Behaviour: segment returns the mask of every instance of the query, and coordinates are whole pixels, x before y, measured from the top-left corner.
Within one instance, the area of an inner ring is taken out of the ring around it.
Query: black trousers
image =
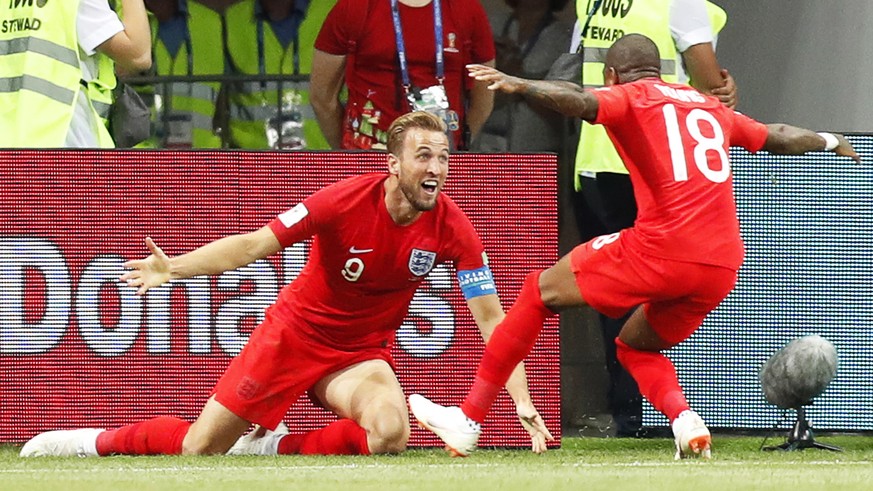
[[[581,187],[574,197],[574,210],[580,238],[584,242],[600,235],[613,233],[632,226],[637,214],[637,208],[629,175],[614,173],[597,173],[595,178],[579,177]],[[635,381],[617,360],[615,340],[630,314],[620,319],[612,319],[600,313],[599,318],[603,337],[605,360],[609,381],[607,398],[612,416],[617,426],[617,436],[643,436],[641,432],[642,414],[642,397]]]

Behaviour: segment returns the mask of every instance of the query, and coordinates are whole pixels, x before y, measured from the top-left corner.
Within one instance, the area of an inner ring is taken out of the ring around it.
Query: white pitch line
[[[393,463],[391,464],[361,464],[264,466],[179,466],[157,467],[102,467],[82,469],[0,469],[0,474],[56,473],[66,473],[131,472],[135,473],[148,472],[183,472],[200,471],[204,472],[225,471],[273,471],[306,470],[318,471],[335,469],[387,469],[396,467],[411,468],[452,468],[501,468],[509,465],[504,463],[442,464],[411,464]],[[654,468],[681,465],[687,463],[719,467],[770,467],[776,464],[788,464],[792,462],[707,462],[687,461],[679,462],[671,461],[667,462],[598,463],[577,463],[543,464],[544,467],[591,468],[628,467]],[[870,466],[873,462],[869,461],[805,461],[795,463],[810,466]]]

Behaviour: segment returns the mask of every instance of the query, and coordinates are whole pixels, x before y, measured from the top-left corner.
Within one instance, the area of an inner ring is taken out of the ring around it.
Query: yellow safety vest
[[[718,34],[725,26],[727,22],[727,13],[722,8],[715,4],[707,1],[706,5],[709,18],[712,25],[713,33]]]
[[[230,94],[230,140],[235,148],[259,149],[269,148],[266,132],[267,120],[276,114],[280,95],[278,82],[235,84]],[[243,0],[227,8],[225,12],[228,54],[237,70],[242,74],[253,75],[260,74],[258,36],[258,22],[255,16],[255,0]],[[310,74],[315,39],[327,15],[337,0],[312,0],[309,5],[307,13],[298,30],[300,75]],[[321,132],[310,104],[308,83],[294,83],[289,81],[280,84],[284,94],[296,92],[299,96],[298,107],[303,117],[303,131],[307,149],[330,149],[329,145]],[[269,22],[263,24],[263,49],[265,74],[293,74],[293,42],[284,50],[273,32]]]
[[[114,100],[113,91],[117,84],[117,78],[115,72],[115,63],[109,56],[100,52],[95,53],[97,72],[95,78],[88,83],[87,90],[90,99],[94,108],[104,125],[108,128],[109,124],[108,118],[112,104]],[[114,0],[110,0],[109,3],[118,16],[122,18],[122,5]]]
[[[22,147],[45,148],[63,147],[71,123],[82,76],[76,28],[76,22],[79,0],[71,0],[43,2],[27,0],[7,0],[0,3],[0,148]]]
[[[104,125],[108,128],[109,123],[108,119],[111,107],[114,100],[113,93],[117,83],[117,80],[114,69],[115,65],[113,60],[109,56],[99,52],[95,54],[96,59],[97,73],[95,78],[89,82],[87,88],[88,94],[94,108]]]
[[[592,18],[587,35],[583,41],[583,65],[582,84],[586,87],[598,87],[603,85],[603,70],[606,51],[620,37],[629,33],[644,34],[655,42],[661,55],[661,78],[668,82],[678,82],[678,66],[682,62],[669,29],[671,1],[660,1],[604,2]],[[628,174],[626,169],[602,125],[593,125],[583,122],[575,162],[575,175],[585,172],[590,173],[607,172]],[[726,24],[727,17],[724,11],[714,5],[706,5],[716,34]],[[576,0],[577,14],[582,23],[586,19],[594,0]],[[579,182],[577,177],[576,186],[578,191]]]
[[[183,43],[174,58],[157,35],[157,22],[154,16],[150,18],[153,40],[153,57],[156,74],[160,76],[224,75],[224,58],[219,41],[222,30],[222,20],[220,14],[196,1],[188,0],[187,26],[189,38]],[[213,125],[217,98],[221,83],[217,82],[201,82],[158,84],[154,89],[155,94],[162,97],[162,112],[156,115],[155,126],[163,139],[156,146],[166,147],[171,121],[183,121],[186,135],[190,129],[190,143],[193,148],[222,148],[221,137],[214,132]]]

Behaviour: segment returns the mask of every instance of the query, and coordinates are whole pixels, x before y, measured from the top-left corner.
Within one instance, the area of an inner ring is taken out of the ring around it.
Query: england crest
[[[424,276],[430,272],[434,265],[436,257],[436,252],[431,252],[413,248],[408,263],[410,272],[416,276]]]

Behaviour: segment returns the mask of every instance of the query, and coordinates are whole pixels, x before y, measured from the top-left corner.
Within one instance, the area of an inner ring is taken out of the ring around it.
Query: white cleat
[[[237,441],[226,453],[226,455],[276,455],[278,451],[278,443],[281,438],[290,433],[290,431],[284,422],[280,422],[275,430],[267,430],[260,426],[256,426],[252,431],[247,434],[240,437]]]
[[[476,449],[481,430],[480,424],[468,418],[458,406],[445,407],[434,403],[419,394],[411,394],[409,398],[409,405],[414,417],[418,420],[418,425],[436,434],[446,445],[445,449],[454,457],[466,457]]]
[[[20,457],[38,457],[51,456],[66,457],[77,456],[81,457],[98,456],[96,449],[96,436],[106,430],[101,429],[85,428],[83,429],[50,431],[38,434],[24,444],[20,452]]]
[[[685,410],[672,422],[672,429],[674,434],[676,449],[675,460],[692,457],[699,457],[707,459],[711,459],[711,450],[712,440],[711,435],[702,418],[694,410]]]

